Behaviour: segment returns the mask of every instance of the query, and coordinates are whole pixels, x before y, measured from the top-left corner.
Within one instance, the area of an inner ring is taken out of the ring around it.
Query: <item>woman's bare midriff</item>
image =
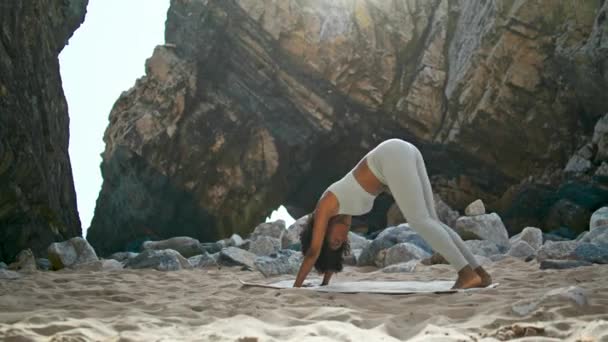
[[[376,196],[383,191],[384,186],[372,172],[369,168],[366,158],[363,158],[356,166],[353,172],[354,177],[364,189],[372,195]]]

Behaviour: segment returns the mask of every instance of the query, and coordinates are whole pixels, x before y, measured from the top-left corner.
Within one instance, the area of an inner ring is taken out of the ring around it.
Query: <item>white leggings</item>
[[[398,206],[412,228],[427,241],[434,250],[439,253],[458,271],[469,264],[473,268],[479,267],[478,262],[458,234],[439,220],[435,208],[432,190],[421,153],[414,145],[398,139],[391,139],[382,143],[367,155],[367,162],[370,169],[382,183],[388,186]]]

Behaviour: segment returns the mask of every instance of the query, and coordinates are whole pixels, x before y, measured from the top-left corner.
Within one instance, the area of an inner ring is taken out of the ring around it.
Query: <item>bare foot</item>
[[[480,287],[486,287],[492,284],[492,277],[480,266],[474,269],[474,270],[481,279],[481,282]]]
[[[465,289],[477,287],[481,287],[482,279],[470,266],[466,266],[458,272],[458,278],[455,283],[452,289]]]

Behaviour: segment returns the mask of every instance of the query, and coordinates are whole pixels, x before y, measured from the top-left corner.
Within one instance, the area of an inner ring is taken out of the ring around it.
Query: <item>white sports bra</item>
[[[372,209],[376,196],[371,194],[364,189],[355,178],[352,171],[349,171],[343,178],[329,186],[326,191],[331,191],[337,198],[339,205],[338,214],[355,215],[355,216],[367,213]]]

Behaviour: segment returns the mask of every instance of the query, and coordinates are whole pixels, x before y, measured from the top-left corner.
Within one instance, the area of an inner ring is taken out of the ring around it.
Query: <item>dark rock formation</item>
[[[44,255],[49,243],[81,235],[81,227],[77,212],[75,194],[68,151],[69,123],[67,106],[61,85],[58,55],[78,26],[83,22],[88,0],[71,0],[67,1],[3,1],[0,10],[0,260],[12,260],[20,250],[31,248],[36,255]]]
[[[386,138],[399,137],[412,141],[422,149],[435,190],[447,203],[459,210],[477,198],[482,198],[490,211],[501,209],[513,213],[510,199],[517,198],[519,183],[531,176],[551,175],[564,168],[570,156],[590,138],[595,123],[608,109],[608,98],[604,94],[608,84],[606,17],[608,2],[593,1],[576,3],[548,1],[452,1],[438,0],[398,1],[308,1],[233,0],[172,1],[166,24],[166,45],[158,46],[146,65],[147,74],[119,98],[111,112],[102,167],[104,182],[88,238],[102,255],[121,250],[134,241],[184,235],[207,241],[249,232],[273,209],[283,203],[298,217],[310,210],[325,188],[351,168],[371,148]],[[515,233],[526,226],[543,226],[532,223],[508,229]],[[387,217],[373,212],[370,217]]]

